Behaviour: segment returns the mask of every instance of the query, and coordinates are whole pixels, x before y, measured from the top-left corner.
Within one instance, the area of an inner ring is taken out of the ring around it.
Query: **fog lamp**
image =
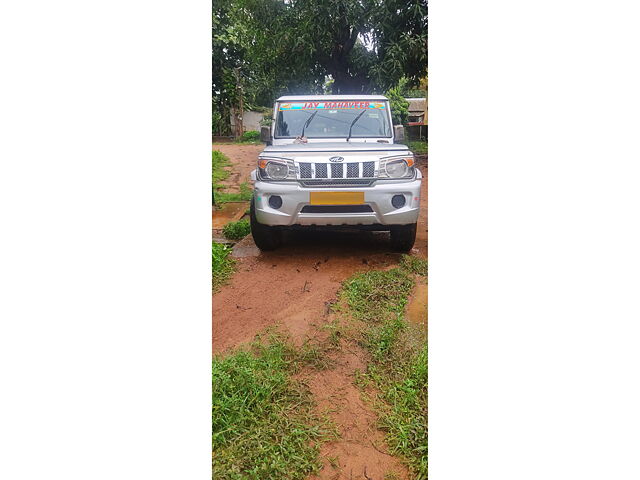
[[[391,200],[393,207],[397,209],[401,208],[406,204],[406,200],[404,195],[401,195],[397,194],[399,195],[394,195]]]
[[[275,209],[279,209],[282,205],[282,199],[280,196],[276,195],[271,195],[269,198],[268,202],[270,207]]]

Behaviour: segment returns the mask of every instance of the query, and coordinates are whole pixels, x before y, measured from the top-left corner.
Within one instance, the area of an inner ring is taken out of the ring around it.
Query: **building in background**
[[[417,98],[405,98],[409,103],[408,109],[409,111],[406,127],[408,138],[413,139],[422,139],[426,140],[428,136],[428,113],[427,100],[424,96]]]

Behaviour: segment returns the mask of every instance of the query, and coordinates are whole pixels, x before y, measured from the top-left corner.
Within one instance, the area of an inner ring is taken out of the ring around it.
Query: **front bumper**
[[[335,191],[364,192],[364,203],[371,208],[372,212],[346,213],[305,213],[301,212],[305,206],[310,205],[310,192],[323,192],[332,191],[332,188],[320,188],[304,187],[297,182],[285,183],[264,182],[257,179],[254,186],[254,194],[256,218],[259,223],[272,226],[292,226],[296,225],[311,226],[343,226],[374,225],[387,226],[404,225],[416,223],[418,219],[420,199],[421,174],[418,172],[416,179],[405,182],[395,182],[377,181],[374,185],[367,187],[336,188]],[[404,207],[397,208],[392,207],[391,198],[395,195],[404,195],[406,202]],[[268,200],[271,195],[279,195],[282,199],[282,206],[277,209],[269,207]]]

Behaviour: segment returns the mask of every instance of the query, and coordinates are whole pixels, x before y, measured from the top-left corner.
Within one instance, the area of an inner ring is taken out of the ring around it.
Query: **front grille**
[[[334,163],[330,165],[331,169],[331,177],[334,178],[343,178],[344,174],[343,173],[343,164],[336,164]]]
[[[306,205],[301,209],[301,213],[369,213],[373,212],[372,208],[368,205]]]
[[[312,174],[311,165],[310,163],[300,163],[300,178],[312,178]]]
[[[316,166],[316,172],[315,178],[328,178],[327,171],[327,164],[317,163]]]
[[[305,186],[330,186],[334,185],[343,186],[351,185],[355,186],[370,185],[375,179],[376,173],[374,161],[366,161],[366,162],[328,163],[297,162],[298,168],[298,177]]]

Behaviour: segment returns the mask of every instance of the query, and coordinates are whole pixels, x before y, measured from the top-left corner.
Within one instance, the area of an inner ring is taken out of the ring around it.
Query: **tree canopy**
[[[241,94],[248,104],[269,105],[277,95],[287,94],[323,93],[327,78],[331,77],[330,90],[336,94],[381,93],[396,85],[401,78],[405,78],[408,85],[417,87],[426,74],[427,64],[427,0],[213,0],[213,81],[214,113],[235,104]]]

